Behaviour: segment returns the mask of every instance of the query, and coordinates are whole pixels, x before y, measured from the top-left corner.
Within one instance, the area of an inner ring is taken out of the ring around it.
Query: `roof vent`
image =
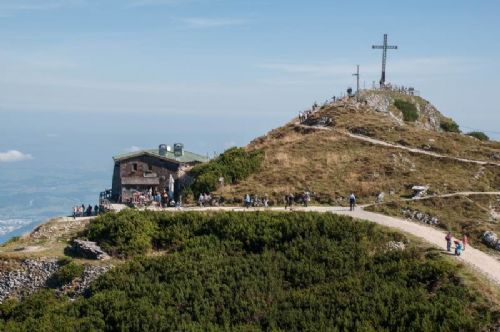
[[[183,156],[184,154],[184,147],[182,143],[174,143],[174,155],[177,157]]]
[[[171,149],[168,148],[170,147],[165,144],[160,144],[159,146],[159,150],[158,150],[160,155],[162,156],[166,156],[167,152]]]

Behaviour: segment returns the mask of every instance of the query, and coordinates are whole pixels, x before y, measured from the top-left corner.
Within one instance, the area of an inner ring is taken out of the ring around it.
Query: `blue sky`
[[[379,79],[380,52],[371,49],[371,45],[381,43],[383,34],[389,33],[389,42],[399,46],[399,50],[389,52],[387,74],[389,82],[413,86],[447,115],[455,118],[465,130],[479,129],[496,138],[500,138],[500,103],[496,97],[500,79],[500,19],[500,1],[374,1],[180,0],[0,0],[0,119],[12,119],[0,126],[4,133],[0,148],[0,154],[22,147],[28,161],[36,157],[37,139],[23,145],[18,135],[28,135],[23,128],[39,131],[37,118],[50,119],[51,125],[43,135],[56,137],[61,135],[56,128],[71,125],[71,113],[77,118],[88,116],[88,123],[96,122],[105,113],[105,126],[120,139],[111,147],[118,152],[131,146],[155,146],[162,137],[165,141],[183,139],[204,154],[219,151],[233,144],[244,145],[251,139],[284,122],[315,101],[321,102],[355,84],[353,74],[356,64],[361,65],[361,84],[368,86]],[[148,134],[147,128],[137,129],[137,135],[131,135],[137,128],[151,125],[151,121],[120,122],[113,119],[130,117],[130,113],[164,121],[165,132]]]

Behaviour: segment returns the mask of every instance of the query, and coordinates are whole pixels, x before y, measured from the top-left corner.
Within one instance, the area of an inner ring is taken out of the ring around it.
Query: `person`
[[[263,201],[263,204],[265,208],[269,207],[269,199],[267,194],[266,193]]]
[[[83,203],[81,206],[81,215],[83,218],[85,211],[85,206]]]
[[[464,252],[468,243],[468,237],[466,233],[464,233],[463,236],[462,247],[463,247],[462,249]]]
[[[78,212],[78,208],[79,207],[75,206],[73,208],[73,219],[77,219],[76,218]]]
[[[460,242],[461,241],[455,241],[455,254],[456,256],[460,256],[462,251],[462,246]]]
[[[349,197],[350,211],[354,211],[355,206],[356,202],[356,198],[354,194],[355,193],[351,193]]]
[[[303,197],[303,201],[304,207],[308,207],[308,204],[310,200],[311,199],[310,194],[307,190],[305,193],[304,191]]]
[[[99,213],[99,206],[96,204],[94,207],[94,214],[96,217]]]
[[[251,198],[249,194],[246,194],[244,199],[244,203],[246,208],[249,208],[251,204]]]
[[[202,193],[200,193],[198,201],[199,206],[202,207],[203,207],[204,199],[204,197]]]
[[[291,211],[292,209],[292,207],[294,202],[294,198],[295,198],[293,194],[291,192],[287,197],[287,204]],[[285,208],[286,210],[286,205]]]
[[[451,232],[448,232],[445,238],[445,239],[447,243],[447,251],[450,252],[451,250],[452,240],[452,236]]]
[[[88,216],[92,216],[92,206],[89,204],[87,208],[86,215]]]

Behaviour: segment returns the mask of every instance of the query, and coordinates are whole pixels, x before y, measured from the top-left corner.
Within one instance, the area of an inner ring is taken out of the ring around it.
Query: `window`
[[[137,163],[133,163],[132,166],[132,171],[135,172],[138,170],[138,164]]]
[[[152,172],[153,168],[154,167],[150,164],[146,164],[146,171],[151,172]]]

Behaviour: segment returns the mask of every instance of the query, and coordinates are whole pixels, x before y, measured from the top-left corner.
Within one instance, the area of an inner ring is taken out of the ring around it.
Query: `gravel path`
[[[299,123],[295,123],[296,126],[307,128],[312,128],[320,130],[326,130],[335,131],[339,133],[344,134],[350,137],[355,139],[360,140],[371,143],[371,144],[389,147],[405,150],[410,152],[432,156],[438,158],[443,158],[455,160],[467,163],[471,163],[481,165],[489,165],[500,166],[500,163],[491,161],[485,161],[475,160],[444,155],[429,151],[421,149],[409,147],[376,139],[362,135],[354,134],[344,130],[340,131],[333,128],[328,127],[316,126],[312,126],[304,125]]]

